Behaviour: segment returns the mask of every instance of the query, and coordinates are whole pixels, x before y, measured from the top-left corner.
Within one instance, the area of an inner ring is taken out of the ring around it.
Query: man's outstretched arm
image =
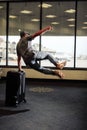
[[[18,56],[17,62],[18,64],[18,70],[21,71],[22,71],[21,60],[21,56]]]
[[[32,38],[36,38],[35,37],[40,35],[48,31],[51,31],[53,28],[50,26],[47,27],[42,29],[32,35]]]

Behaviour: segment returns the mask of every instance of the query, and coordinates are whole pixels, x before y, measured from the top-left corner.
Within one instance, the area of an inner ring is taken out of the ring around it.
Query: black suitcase
[[[9,71],[7,72],[6,81],[6,90],[5,105],[8,106],[17,106],[20,102],[24,101],[22,102],[26,102],[25,97],[25,72],[21,71]]]

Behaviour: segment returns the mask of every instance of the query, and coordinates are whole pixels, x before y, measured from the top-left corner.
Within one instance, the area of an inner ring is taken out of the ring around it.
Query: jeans
[[[41,51],[37,51],[39,52],[35,52],[34,58],[30,61],[28,63],[29,66],[34,69],[45,74],[50,74],[54,75],[54,71],[53,73],[52,69],[50,69],[40,66],[41,65],[37,62],[39,61],[48,59],[48,60],[56,66],[56,65],[58,62],[58,60],[53,57],[48,53]]]

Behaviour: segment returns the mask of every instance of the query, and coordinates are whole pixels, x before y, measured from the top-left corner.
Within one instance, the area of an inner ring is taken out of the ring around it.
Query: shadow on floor
[[[5,106],[5,104],[3,100],[0,100],[0,107],[3,107],[1,108],[0,109],[0,117],[3,116],[11,115],[25,112],[30,111],[29,109],[17,110],[10,110],[11,107],[7,108]],[[3,108],[4,106],[5,108]]]

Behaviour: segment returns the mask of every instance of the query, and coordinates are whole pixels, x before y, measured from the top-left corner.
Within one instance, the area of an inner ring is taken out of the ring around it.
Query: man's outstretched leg
[[[29,62],[29,66],[34,69],[40,72],[45,74],[58,76],[59,78],[63,79],[64,78],[64,74],[59,70],[55,70],[48,68],[47,68],[40,66],[36,61],[35,63],[31,62],[30,64]]]
[[[51,55],[48,53],[41,51],[40,51],[36,53],[38,54],[35,56],[35,57],[37,61],[43,60],[47,59],[57,67],[55,68],[62,69],[65,67],[66,63],[66,61],[60,62],[62,63],[58,62],[58,59],[56,59]]]
[[[49,59],[51,63],[52,63],[57,67],[55,68],[62,69],[65,67],[66,63],[66,61],[61,62],[61,63],[57,61],[59,60],[57,60],[53,57],[51,55],[47,54],[47,57],[46,55],[45,59]]]

